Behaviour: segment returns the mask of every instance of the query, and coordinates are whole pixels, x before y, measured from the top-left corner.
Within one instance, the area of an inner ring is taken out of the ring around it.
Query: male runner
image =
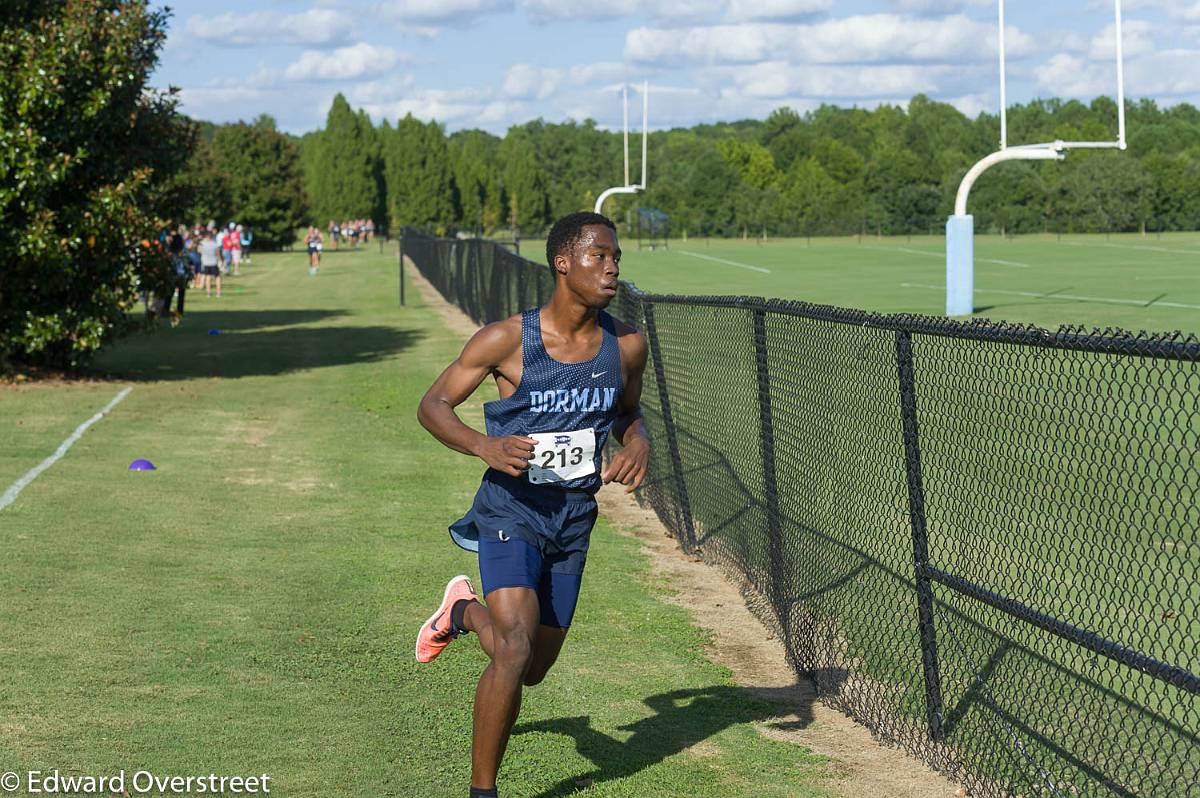
[[[454,577],[447,586],[440,607],[421,628],[415,648],[418,662],[430,662],[459,634],[474,631],[491,662],[478,681],[474,709],[471,798],[496,798],[496,774],[519,710],[522,686],[539,684],[558,656],[574,614],[597,505],[594,496],[602,483],[616,481],[636,490],[646,475],[650,449],[639,406],[647,348],[643,335],[603,311],[616,294],[620,254],[614,223],[598,213],[575,213],[556,221],[547,239],[546,253],[557,284],[549,303],[480,329],[424,396],[417,411],[421,424],[450,449],[481,458],[488,466],[469,513],[451,527],[451,536],[461,547],[477,551],[486,606],[479,602],[466,576]],[[489,375],[495,378],[501,399],[484,404],[487,436],[468,427],[453,412]],[[610,432],[623,446],[601,474],[601,453]]]

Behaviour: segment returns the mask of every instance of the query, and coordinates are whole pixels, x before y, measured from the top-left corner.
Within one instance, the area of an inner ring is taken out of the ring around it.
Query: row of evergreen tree
[[[270,117],[229,125],[201,125],[202,137],[179,181],[190,190],[196,219],[239,220],[253,227],[261,247],[290,245],[301,225],[370,217],[385,229],[411,225],[435,231],[513,229],[535,236],[562,213],[591,208],[599,191],[622,182],[621,134],[600,130],[593,121],[552,124],[539,120],[511,127],[502,138],[474,128],[447,135],[439,124],[408,117],[376,126],[338,94],[330,109],[325,127],[297,139],[277,131]],[[929,232],[939,230],[951,210],[958,185],[969,166],[996,148],[999,120],[984,113],[972,121],[952,106],[917,95],[905,109],[884,105],[871,110],[825,106],[804,116],[784,107],[767,118],[656,132],[650,135],[649,189],[641,195],[613,197],[605,210],[622,222],[636,206],[656,207],[669,214],[675,235],[796,235]],[[1145,100],[1128,105],[1129,151],[1072,151],[1064,162],[1012,162],[993,167],[976,184],[969,203],[979,231],[1008,233],[1191,230],[1200,226],[1200,111],[1186,103],[1163,109]],[[1112,139],[1116,105],[1103,96],[1086,105],[1076,101],[1037,101],[1011,108],[1008,117],[1011,142]]]
[[[998,148],[999,118],[984,113],[972,120],[953,107],[917,94],[905,108],[884,105],[871,109],[825,106],[803,115],[782,107],[767,118],[655,132],[650,135],[649,189],[641,195],[613,197],[605,211],[622,222],[634,207],[657,207],[671,216],[673,234],[728,236],[748,233],[780,235],[928,232],[942,228],[962,176],[973,163]],[[407,116],[392,126],[386,119],[378,126],[339,95],[334,99],[325,128],[305,135],[298,144],[311,215],[320,225],[334,219],[370,217],[393,229],[406,224],[434,230],[518,228],[524,235],[536,234],[562,213],[591,208],[600,190],[623,182],[621,134],[602,130],[592,121],[553,124],[538,120],[511,127],[502,138],[474,128],[446,135],[441,125]],[[970,203],[977,230],[1016,233],[1049,231],[1076,232],[1196,229],[1200,222],[1200,111],[1187,103],[1164,108],[1144,99],[1128,104],[1129,151],[1071,151],[1064,162],[1010,162],[992,168],[975,184]],[[1115,139],[1116,105],[1102,96],[1091,102],[1039,100],[1009,109],[1009,140],[1015,143]]]

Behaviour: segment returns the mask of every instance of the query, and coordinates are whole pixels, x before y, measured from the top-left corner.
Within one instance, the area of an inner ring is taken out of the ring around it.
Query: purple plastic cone
[[[220,334],[220,330],[216,328],[211,328],[207,331],[209,335],[218,335]]]
[[[146,459],[135,459],[129,466],[129,470],[134,471],[151,471],[156,470],[155,465],[150,461]]]

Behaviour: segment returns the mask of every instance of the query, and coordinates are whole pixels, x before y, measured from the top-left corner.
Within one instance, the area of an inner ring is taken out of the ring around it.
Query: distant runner
[[[323,247],[323,238],[321,233],[316,226],[310,226],[305,239],[306,246],[309,257],[309,274],[315,276],[317,273],[320,263],[321,254]]]

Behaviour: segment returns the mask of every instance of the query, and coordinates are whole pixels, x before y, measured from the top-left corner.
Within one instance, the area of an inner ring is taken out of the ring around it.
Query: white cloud
[[[1200,22],[1200,1],[1189,4],[1183,3],[1166,3],[1166,10],[1172,17],[1191,22]]]
[[[729,80],[746,96],[756,98],[783,98],[796,97],[829,99],[910,97],[916,93],[936,93],[957,82],[962,74],[961,67],[949,65],[879,65],[857,66],[825,65],[793,65],[781,62],[764,62],[757,64],[728,68],[724,70]]]
[[[583,19],[600,19],[624,16],[632,14],[637,4],[631,0],[611,0],[603,6],[598,6],[587,3],[564,3],[557,0],[519,0],[519,9],[538,23]]]
[[[953,14],[961,11],[969,7],[984,7],[993,5],[993,0],[890,0],[890,4],[902,11],[924,16]]]
[[[736,20],[785,20],[811,16],[816,13],[827,10],[832,7],[832,0],[731,0],[728,16]]]
[[[581,64],[573,66],[568,70],[569,79],[572,84],[583,87],[603,87],[613,83],[631,80],[635,75],[628,66],[619,62],[598,62],[590,64]]]
[[[1115,80],[1106,65],[1102,67],[1076,56],[1063,53],[1058,53],[1034,70],[1038,85],[1055,96],[1074,97],[1091,97],[1111,91],[1115,88]]]
[[[610,0],[603,4],[592,4],[574,1],[554,0],[518,0],[519,8],[534,20],[541,23],[570,20],[609,20],[619,17],[641,15],[663,20],[697,20],[719,13],[727,4],[721,0]]]
[[[263,87],[240,84],[184,87],[180,89],[181,110],[193,119],[202,119],[219,123],[235,121],[239,119],[248,120],[262,113],[273,113],[272,103],[278,96],[278,92]],[[314,111],[306,122],[313,126],[318,125],[329,105],[327,99],[323,106],[313,105],[309,110]]]
[[[480,17],[492,14],[510,12],[513,8],[513,0],[390,0],[376,5],[377,12],[390,19],[402,22],[428,23],[434,25],[443,25],[451,22],[462,25],[472,24]]]
[[[456,128],[483,126],[494,128],[499,123],[512,123],[526,120],[531,109],[524,102],[499,98],[493,90],[480,88],[444,89],[418,88],[411,80],[400,83],[388,81],[374,81],[355,85],[347,94],[353,107],[364,109],[377,123],[385,119],[393,121],[410,113],[417,118],[447,123]]]
[[[642,12],[656,18],[665,19],[693,19],[718,12],[724,7],[725,3],[721,0],[648,0],[638,5]]]
[[[937,19],[919,19],[882,14],[841,18],[807,25],[757,23],[730,24],[680,29],[636,28],[626,35],[625,54],[628,59],[642,63],[677,65],[701,63],[753,63],[775,59],[812,63],[918,63],[991,60],[995,53],[995,28],[960,15]],[[1033,50],[1032,38],[1010,25],[1006,28],[1008,55],[1017,57]]]
[[[1152,8],[1157,11],[1164,11],[1176,19],[1182,19],[1186,22],[1200,22],[1200,0],[1124,0],[1121,5],[1124,11],[1138,11],[1144,8]],[[1087,5],[1089,11],[1107,11],[1112,14],[1112,0],[1091,0]]]
[[[318,81],[345,80],[381,74],[390,70],[406,59],[401,53],[391,48],[376,46],[361,42],[354,45],[329,51],[306,50],[299,58],[285,69],[284,76],[287,80],[300,81],[314,80]]]
[[[1144,20],[1127,20],[1123,25],[1122,45],[1124,59],[1130,59],[1152,51],[1155,47],[1152,35],[1155,31],[1155,26]],[[1109,23],[1091,39],[1089,53],[1091,59],[1096,60],[1113,61],[1115,57],[1116,38],[1115,33],[1115,23]]]
[[[1088,42],[1081,34],[1076,31],[1068,31],[1064,33],[1062,32],[1055,33],[1055,37],[1058,42],[1061,49],[1071,52],[1086,52],[1090,46]]]
[[[1125,63],[1126,95],[1130,97],[1183,97],[1200,94],[1200,72],[1195,66],[1200,60],[1200,50],[1175,49],[1151,52]],[[1103,95],[1115,96],[1116,82],[1111,63],[1089,62],[1075,56],[1059,53],[1035,70],[1038,84],[1048,92],[1061,96],[1087,98]]]
[[[1151,53],[1126,65],[1126,96],[1168,96],[1181,97],[1200,94],[1200,71],[1196,66],[1200,61],[1200,50],[1172,49]]]
[[[503,84],[504,95],[518,99],[545,99],[554,93],[562,79],[562,70],[539,67],[526,64],[515,64],[507,70]]]
[[[976,118],[979,114],[984,112],[995,113],[997,100],[992,96],[975,93],[947,99],[945,101],[956,108],[965,115],[971,118]]]
[[[385,80],[358,81],[349,91],[349,100],[356,106],[380,105],[393,102],[411,92],[416,84],[415,76],[409,74],[405,74],[396,78],[389,78]]]
[[[294,14],[280,14],[273,12],[256,12],[242,15],[227,13],[212,17],[191,16],[184,27],[187,35],[221,46],[240,47],[267,44],[331,45],[344,41],[354,32],[355,15],[337,12],[331,9],[314,9]]]

